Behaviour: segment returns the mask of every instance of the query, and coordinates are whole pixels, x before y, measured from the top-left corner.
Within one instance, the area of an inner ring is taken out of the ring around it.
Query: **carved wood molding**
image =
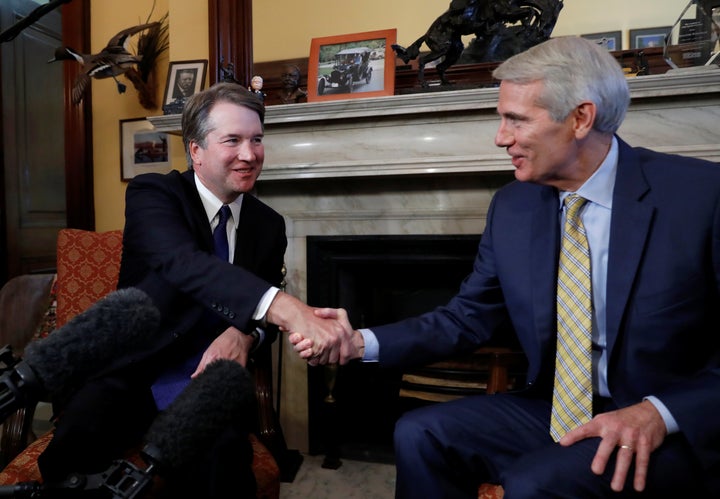
[[[87,94],[79,105],[72,104],[71,93],[75,77],[80,68],[78,64],[64,64],[65,140],[66,212],[68,227],[90,230],[95,230],[93,166],[91,88],[87,88]],[[81,0],[62,5],[62,37],[64,45],[74,47],[83,53],[90,53],[90,0]]]
[[[225,65],[230,63],[234,64],[236,79],[247,86],[252,76],[253,70],[252,15],[252,0],[209,0],[208,6],[209,22],[209,80],[210,86],[220,80],[220,60]]]

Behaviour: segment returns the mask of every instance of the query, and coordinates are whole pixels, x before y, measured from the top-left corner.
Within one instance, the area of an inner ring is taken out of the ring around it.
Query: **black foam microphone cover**
[[[26,347],[23,359],[35,374],[47,392],[52,393],[59,391],[69,383],[84,380],[106,368],[110,362],[119,356],[136,350],[154,339],[160,323],[160,313],[146,293],[136,288],[125,288],[110,293],[43,339],[31,343]]]
[[[147,444],[143,451],[146,457],[162,471],[177,471],[209,451],[214,442],[229,425],[249,425],[256,418],[255,405],[255,388],[250,374],[244,367],[236,362],[222,359],[214,361],[206,367],[164,411],[159,414],[147,432],[145,440]]]

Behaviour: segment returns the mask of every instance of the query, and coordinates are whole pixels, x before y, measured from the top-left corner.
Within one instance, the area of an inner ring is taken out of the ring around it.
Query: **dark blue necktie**
[[[199,334],[196,347],[191,355],[180,359],[158,377],[152,386],[153,395],[159,410],[165,409],[190,382],[190,376],[195,370],[204,352],[213,340],[209,334]],[[229,246],[227,234],[227,223],[231,215],[230,207],[224,204],[219,211],[219,222],[213,232],[214,246],[214,252],[216,256],[224,261],[229,261]],[[214,323],[218,321],[213,316],[201,321],[197,328],[208,330],[214,329]]]
[[[219,219],[218,225],[216,227],[213,232],[215,255],[225,261],[229,261],[229,245],[227,235],[227,223],[231,215],[231,211],[228,205],[223,205],[218,213]]]

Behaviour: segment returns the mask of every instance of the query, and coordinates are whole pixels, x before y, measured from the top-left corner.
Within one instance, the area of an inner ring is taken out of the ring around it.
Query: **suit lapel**
[[[241,234],[245,235],[257,233],[253,229],[253,225],[258,218],[255,213],[255,208],[254,199],[251,195],[246,193],[243,196],[240,218],[236,232],[236,242],[234,260],[234,264],[249,268],[253,259],[256,241],[251,237],[241,238]]]
[[[541,346],[552,345],[554,349],[556,323],[555,312],[557,268],[559,245],[559,208],[557,191],[553,188],[547,187],[542,189],[540,195],[541,201],[540,206],[532,213],[531,262],[533,303],[535,328],[538,333],[539,350],[543,350]]]
[[[618,139],[620,147],[617,173],[613,197],[612,217],[610,231],[607,284],[607,308],[606,312],[607,328],[607,352],[612,353],[613,347],[617,339],[621,322],[642,257],[654,213],[654,207],[648,202],[642,202],[649,189],[642,172],[636,152],[622,141]]]

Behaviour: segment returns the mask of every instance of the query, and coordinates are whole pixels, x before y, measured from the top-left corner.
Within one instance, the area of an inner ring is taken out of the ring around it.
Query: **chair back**
[[[115,230],[102,233],[77,229],[61,229],[58,234],[57,247],[57,327],[61,327],[76,315],[84,311],[101,298],[117,288],[122,250],[122,230]]]

